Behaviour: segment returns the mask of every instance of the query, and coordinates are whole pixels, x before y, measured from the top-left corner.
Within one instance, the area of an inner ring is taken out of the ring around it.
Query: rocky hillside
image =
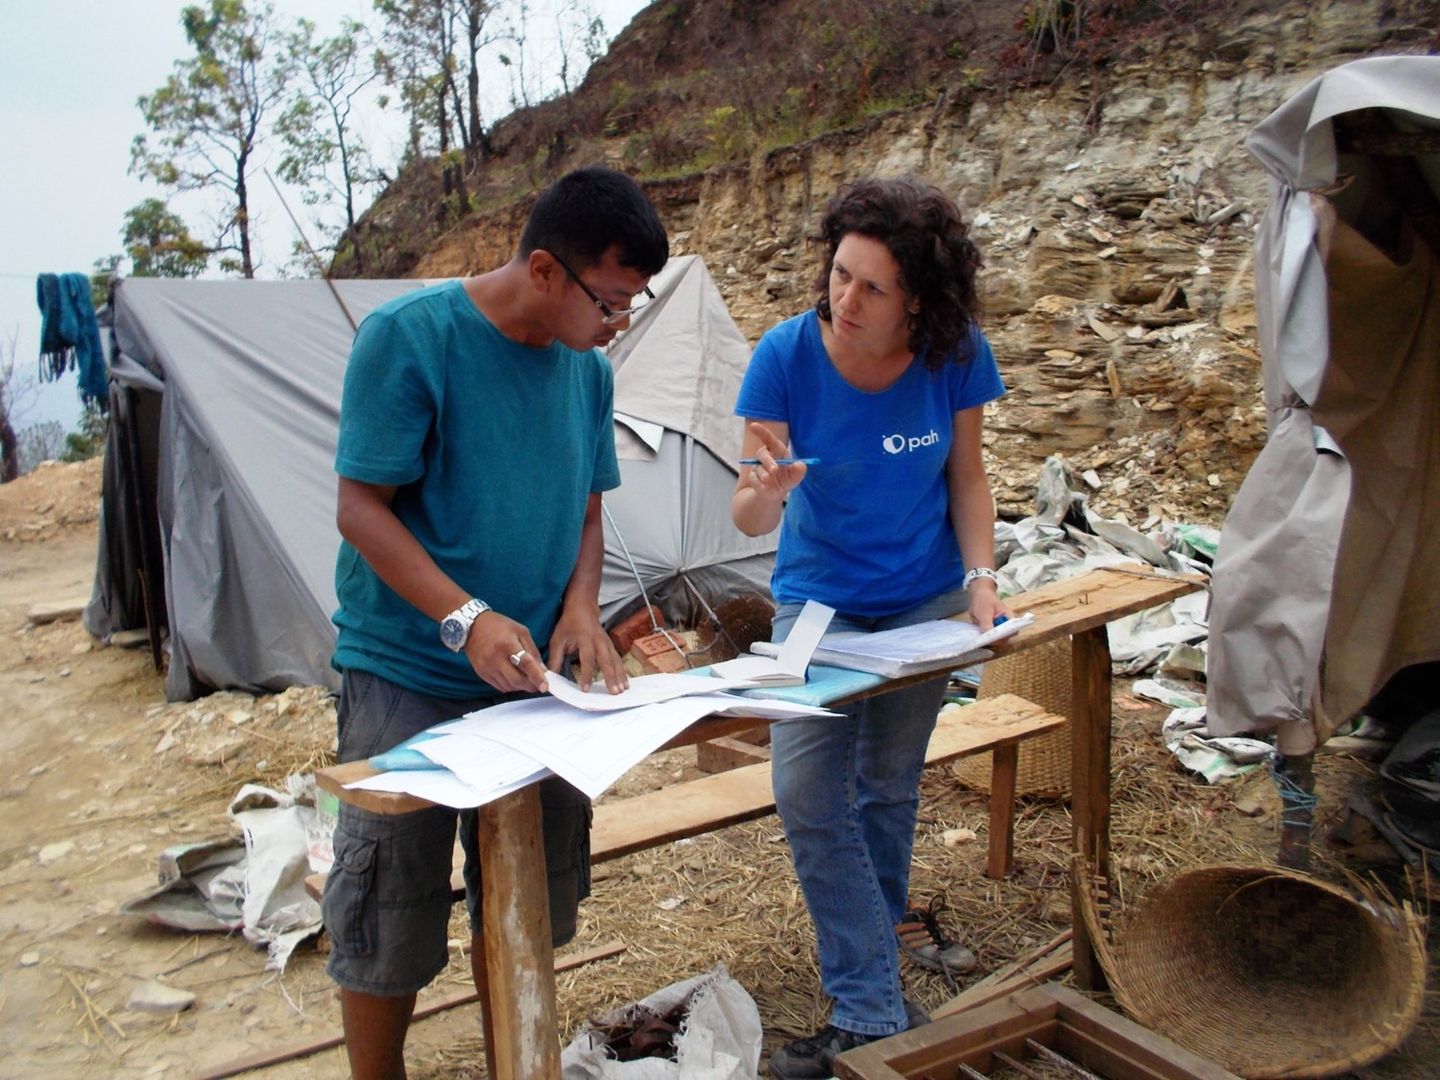
[[[1038,466],[1057,453],[1092,485],[1096,509],[1140,525],[1153,518],[1218,523],[1265,436],[1251,271],[1253,228],[1267,201],[1267,178],[1243,147],[1255,124],[1318,72],[1363,55],[1435,49],[1440,12],[1437,0],[1220,0],[1194,21],[1157,20],[1097,61],[1076,49],[1064,63],[1026,38],[1037,65],[1015,71],[1014,18],[1027,4],[933,4],[929,11],[991,8],[988,25],[975,20],[960,52],[968,59],[915,103],[878,111],[821,135],[661,178],[634,164],[640,130],[618,131],[567,156],[565,167],[596,159],[631,168],[644,180],[673,235],[673,251],[703,254],[743,331],[754,340],[767,326],[808,306],[816,265],[805,239],[825,198],[845,179],[863,174],[917,173],[954,194],[970,216],[985,258],[986,326],[1010,391],[988,422],[987,448],[1002,514],[1029,513]],[[508,259],[527,199],[476,213],[434,241],[409,270],[417,276],[459,275],[489,268]],[[737,0],[674,0],[649,7],[612,47],[612,58],[655,47],[656,20],[682,10],[734,8]],[[394,202],[377,207],[372,228],[397,215]],[[724,79],[724,67],[704,73],[711,83]],[[785,0],[789,10],[824,5]],[[602,60],[597,80],[617,65]]]

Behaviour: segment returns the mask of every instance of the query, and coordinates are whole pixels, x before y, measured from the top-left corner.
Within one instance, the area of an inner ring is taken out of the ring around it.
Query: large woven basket
[[[1048,712],[1074,720],[1071,704],[1071,648],[1069,638],[1062,638],[985,663],[976,699],[1012,694],[1036,704]],[[1048,733],[1019,742],[1016,794],[1063,798],[1069,795],[1071,766],[1071,732],[1069,724]],[[992,755],[988,752],[964,757],[953,766],[954,775],[966,786],[988,793],[991,785]]]
[[[1185,872],[1151,889],[1133,911],[1122,915],[1110,909],[1108,883],[1091,875],[1077,862],[1077,872],[1089,877],[1081,896],[1085,921],[1116,1000],[1131,1019],[1249,1079],[1328,1077],[1364,1066],[1397,1048],[1420,1016],[1424,1002],[1426,958],[1422,925],[1411,909],[1398,910],[1370,894],[1359,900],[1340,888],[1299,873],[1271,867],[1213,866]]]

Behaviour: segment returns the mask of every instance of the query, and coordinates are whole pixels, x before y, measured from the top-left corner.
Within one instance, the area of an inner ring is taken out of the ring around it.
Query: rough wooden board
[[[997,657],[1051,639],[1092,629],[1130,614],[1163,604],[1204,588],[1205,583],[1198,579],[1155,576],[1137,568],[1132,575],[1099,569],[1021,594],[1007,601],[1016,611],[1034,613],[1036,622],[1011,638],[995,643],[991,648]]]
[[[599,863],[608,859],[763,816],[774,811],[770,762],[764,762],[704,777],[623,800],[603,803],[595,808],[592,829],[592,862]],[[1064,726],[1067,719],[1043,712],[1038,706],[1012,695],[999,695],[960,709],[943,712],[927,747],[926,764],[935,764],[1017,742]]]
[[[771,760],[769,746],[737,736],[720,738],[698,743],[696,747],[696,767],[702,772],[712,774]]]
[[[204,1070],[194,1080],[217,1080],[318,1053],[345,1044],[343,1031],[336,1030],[327,1035],[294,1043],[288,1046],[239,1059]],[[613,941],[557,960],[554,966],[556,973],[623,953],[626,948],[623,942]],[[477,1002],[479,998],[478,992],[470,990],[454,992],[435,1001],[417,1007],[412,1017],[412,1023],[452,1008]]]
[[[770,763],[764,762],[700,778],[635,797],[602,803],[594,808],[591,843],[591,863],[597,864],[637,851],[764,816],[774,811]],[[1067,719],[1045,712],[1036,705],[1012,695],[998,695],[958,710],[948,710],[939,717],[927,750],[926,764],[935,764],[1015,743],[1066,725]],[[341,791],[350,774],[368,775],[374,772],[362,763],[328,769],[325,790]],[[343,797],[364,806],[357,796],[383,795],[382,805],[392,805],[396,795],[348,790]],[[452,884],[464,892],[459,867],[464,862],[457,846]],[[323,886],[323,876],[311,875],[306,886],[314,896]]]
[[[1097,1074],[1115,1080],[1240,1080],[1232,1073],[1066,987],[1051,983],[1015,992],[977,1008],[854,1049],[835,1059],[835,1075],[843,1080],[892,1080],[923,1075],[948,1075],[960,1062],[983,1071],[994,1067],[993,1053],[998,1050],[1021,1060],[1029,1056],[1024,1044],[1027,1038],[1063,1054]]]
[[[1099,627],[1112,620],[1173,600],[1205,586],[1199,579],[1161,577],[1137,568],[1134,573],[1118,573],[1096,570],[1013,597],[1015,610],[1033,612],[1037,621],[1015,636],[991,646],[997,657],[1051,640]],[[375,773],[365,763],[352,763],[318,771],[315,778],[322,788],[367,809],[382,813],[400,813],[430,805],[412,796],[344,790],[344,784]],[[739,732],[756,726],[756,718],[718,717],[699,721],[668,742],[663,748],[683,746]],[[874,690],[861,692],[832,704],[843,705],[882,691],[934,678],[934,672],[892,681]]]
[[[1042,954],[1033,953],[967,989],[948,1002],[931,1011],[932,1020],[939,1019],[975,1008],[1025,988],[1035,986],[1063,975],[1073,964],[1068,930],[1063,942],[1053,948],[1047,946]]]
[[[62,600],[43,602],[32,605],[26,612],[26,618],[31,624],[41,625],[63,620],[76,619],[80,617],[90,598],[88,594],[80,597],[73,597]]]
[[[348,789],[347,784],[376,775],[377,771],[364,760],[331,766],[315,772],[315,779],[319,787],[344,801],[375,813],[398,814],[433,806],[429,801],[408,794]],[[657,749],[670,749],[730,735],[753,728],[763,721],[756,717],[728,716],[705,717],[678,734]]]

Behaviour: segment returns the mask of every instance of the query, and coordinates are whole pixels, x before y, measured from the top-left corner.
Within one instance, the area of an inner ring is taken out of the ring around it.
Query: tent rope
[[[682,574],[680,579],[703,608],[716,627],[718,632],[737,655],[740,651],[738,647],[726,628],[722,620],[711,607],[696,586],[690,581],[688,577]]]
[[[1269,764],[1270,774],[1280,796],[1282,805],[1281,826],[1287,828],[1309,830],[1313,828],[1312,815],[1318,804],[1318,796],[1304,788],[1286,772],[1281,762],[1273,758]]]
[[[690,659],[684,647],[664,628],[658,625],[645,585],[621,532],[608,506],[601,500],[602,509],[619,544],[622,553],[639,589],[653,632],[661,634],[677,653],[685,660],[687,668],[691,666]]]

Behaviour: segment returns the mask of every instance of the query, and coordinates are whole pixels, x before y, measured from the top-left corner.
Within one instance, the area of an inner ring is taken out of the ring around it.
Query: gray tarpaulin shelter
[[[1306,754],[1359,711],[1402,668],[1440,659],[1440,198],[1440,57],[1399,56],[1358,60],[1316,78],[1257,127],[1247,145],[1272,175],[1272,199],[1256,240],[1255,279],[1270,435],[1224,523],[1213,579],[1208,704],[1212,734],[1274,732],[1282,754]]]
[[[415,280],[361,281],[316,281],[202,281],[135,278],[120,282],[113,296],[112,431],[106,454],[101,537],[94,594],[86,612],[86,627],[99,636],[144,626],[168,627],[167,695],[174,701],[218,688],[277,689],[296,684],[339,684],[328,662],[334,640],[335,480],[333,462],[344,368],[356,323],[378,304],[426,283]],[[641,602],[632,563],[651,598],[675,618],[695,610],[697,593],[711,606],[743,591],[767,594],[775,539],[749,539],[733,528],[728,511],[742,431],[731,411],[750,352],[701,259],[675,257],[652,284],[657,296],[610,349],[616,372],[617,447],[621,455],[622,489],[607,495],[606,556],[601,592],[602,614],[610,619]]]

